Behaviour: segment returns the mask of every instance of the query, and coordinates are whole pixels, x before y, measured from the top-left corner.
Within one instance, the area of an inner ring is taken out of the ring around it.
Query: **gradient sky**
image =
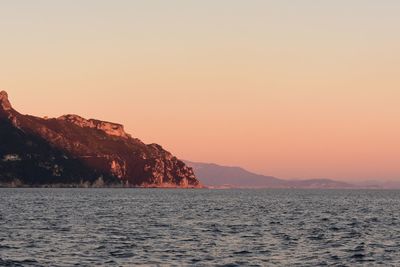
[[[123,123],[130,133],[148,143],[157,142],[181,158],[196,161],[242,166],[256,172],[286,178],[332,178],[344,180],[367,179],[400,180],[400,0],[335,0],[329,1],[293,0],[180,0],[106,1],[2,0],[0,6],[0,89],[7,90],[14,107],[21,112],[43,116],[58,116],[69,113]]]

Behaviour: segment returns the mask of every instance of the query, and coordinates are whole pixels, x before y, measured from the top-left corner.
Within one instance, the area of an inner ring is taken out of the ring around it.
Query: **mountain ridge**
[[[0,131],[2,143],[0,145],[0,183],[11,183],[13,178],[23,184],[34,185],[53,184],[88,183],[92,185],[101,178],[100,183],[134,187],[169,187],[192,188],[202,187],[190,167],[157,144],[145,144],[138,139],[132,137],[124,131],[123,125],[94,119],[86,119],[77,115],[64,115],[57,118],[42,118],[29,115],[23,115],[12,108],[7,92],[0,91]]]
[[[311,188],[324,188],[329,189],[336,188],[340,189],[355,188],[355,185],[348,183],[327,179],[316,179],[294,180],[286,180],[271,176],[256,174],[240,167],[224,166],[212,163],[202,163],[189,161],[185,160],[185,163],[193,168],[195,173],[199,180],[201,180],[204,185],[213,188],[305,188],[303,189]]]

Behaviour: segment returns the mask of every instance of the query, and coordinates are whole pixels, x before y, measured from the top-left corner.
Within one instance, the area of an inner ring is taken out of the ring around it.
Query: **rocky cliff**
[[[20,114],[12,108],[6,92],[2,91],[0,95],[0,184],[7,184],[47,185],[60,184],[65,185],[72,184],[95,186],[109,185],[155,187],[180,187],[189,188],[201,186],[191,168],[157,144],[147,145],[126,133],[122,125],[93,119],[88,120],[76,115],[65,115],[58,118],[41,118],[33,116]]]

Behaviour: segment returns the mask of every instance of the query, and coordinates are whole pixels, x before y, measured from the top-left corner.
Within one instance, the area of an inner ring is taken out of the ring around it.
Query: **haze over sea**
[[[400,264],[400,222],[399,217],[400,191],[358,190],[207,190],[143,189],[0,189],[0,266],[128,266],[139,265],[256,266],[277,265],[281,266],[352,265],[382,265],[387,266]]]

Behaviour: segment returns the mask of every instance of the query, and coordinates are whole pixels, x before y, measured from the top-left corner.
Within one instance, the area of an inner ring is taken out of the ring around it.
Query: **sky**
[[[8,91],[13,107],[22,113],[53,117],[70,113],[124,124],[127,132],[147,143],[158,143],[182,159],[244,167],[254,172],[285,178],[329,178],[347,181],[366,180],[400,180],[400,0],[337,0],[333,1],[293,0],[168,0],[129,1],[125,0],[67,0],[2,0],[0,6],[0,89]]]

